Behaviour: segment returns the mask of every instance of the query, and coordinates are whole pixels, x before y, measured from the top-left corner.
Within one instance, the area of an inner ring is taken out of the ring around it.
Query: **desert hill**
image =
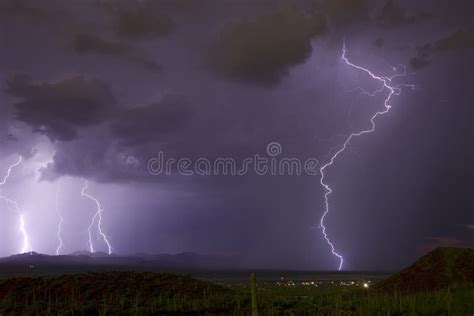
[[[230,309],[234,292],[228,288],[207,282],[198,280],[185,276],[164,273],[136,272],[105,272],[101,273],[86,273],[74,274],[45,278],[17,278],[0,281],[0,299],[2,311],[6,314],[14,313],[49,314],[54,315],[67,313],[72,314],[107,314],[114,315],[142,313],[149,314],[175,313],[183,311],[190,311],[198,313],[204,310],[222,313]]]
[[[440,247],[430,252],[408,267],[376,285],[376,289],[384,291],[397,291],[404,292],[427,291],[440,289],[459,284],[465,284],[474,283],[474,249],[466,248]]]

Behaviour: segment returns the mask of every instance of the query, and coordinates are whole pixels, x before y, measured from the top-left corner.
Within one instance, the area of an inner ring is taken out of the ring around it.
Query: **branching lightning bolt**
[[[57,232],[58,242],[59,242],[58,246],[56,250],[56,255],[59,256],[64,245],[63,243],[62,234],[62,227],[64,220],[64,219],[61,212],[59,204],[59,197],[60,191],[59,186],[56,191],[55,202],[55,206],[56,212],[58,216],[59,222],[58,220]]]
[[[14,168],[18,167],[22,163],[23,159],[21,155],[17,162],[9,166],[7,173],[0,184],[0,199],[4,200],[8,206],[13,206],[14,211],[18,214],[19,226],[19,231],[21,232],[23,239],[22,247],[21,248],[20,253],[24,253],[31,252],[31,247],[28,234],[26,228],[24,216],[17,202],[1,194],[1,191],[3,187],[7,182]]]
[[[90,253],[94,253],[95,251],[92,239],[92,229],[97,219],[98,221],[97,227],[99,235],[102,237],[108,248],[108,254],[111,255],[112,253],[112,248],[107,236],[102,229],[102,218],[103,208],[102,210],[99,200],[94,197],[86,193],[86,191],[88,188],[88,181],[86,180],[84,186],[81,191],[81,195],[89,199],[95,203],[96,207],[96,212],[94,215],[88,228],[89,239],[89,243]]]
[[[369,93],[360,88],[363,93],[372,96],[373,96],[387,89],[388,93],[384,101],[384,109],[375,113],[370,119],[371,123],[370,129],[360,131],[360,132],[350,134],[342,145],[331,157],[329,161],[320,168],[320,183],[323,187],[325,191],[324,197],[325,201],[325,206],[323,214],[320,220],[320,228],[321,226],[323,236],[330,248],[332,255],[338,258],[339,262],[338,270],[342,269],[344,262],[343,256],[337,252],[333,243],[330,239],[326,231],[327,229],[324,223],[325,219],[329,212],[329,197],[333,191],[329,185],[325,181],[325,173],[326,169],[332,166],[339,155],[343,153],[353,138],[367,134],[375,131],[375,119],[389,112],[391,108],[390,102],[393,96],[397,96],[400,95],[402,87],[409,87],[414,89],[413,85],[404,84],[396,85],[392,85],[392,80],[397,77],[406,76],[406,71],[404,67],[403,73],[396,74],[390,77],[378,76],[368,69],[353,63],[347,58],[347,50],[344,42],[343,46],[341,60],[347,65],[357,70],[364,72],[373,79],[378,81],[382,84],[381,88],[372,93]]]
[[[20,156],[17,162],[9,166],[7,173],[2,181],[1,183],[0,181],[0,188],[7,183],[8,180],[14,168],[18,167],[22,162],[22,157]]]

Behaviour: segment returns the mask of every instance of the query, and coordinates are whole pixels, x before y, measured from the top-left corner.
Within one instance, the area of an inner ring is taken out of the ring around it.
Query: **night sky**
[[[99,200],[103,209],[102,227],[116,254],[193,252],[203,254],[235,257],[236,267],[313,269],[337,269],[338,263],[322,235],[319,225],[324,208],[324,191],[318,174],[257,174],[252,168],[244,175],[183,175],[174,167],[170,173],[150,174],[150,161],[163,153],[164,158],[208,159],[231,158],[240,164],[246,157],[269,157],[267,146],[274,141],[282,147],[278,157],[319,160],[318,168],[328,162],[350,134],[370,128],[370,117],[382,109],[387,90],[372,97],[367,95],[381,88],[380,83],[343,62],[341,57],[345,41],[348,59],[380,76],[394,76],[394,85],[413,84],[415,89],[403,85],[400,95],[392,97],[390,112],[376,119],[376,132],[355,138],[326,172],[326,182],[331,186],[330,211],[325,219],[328,236],[345,259],[344,269],[383,270],[399,269],[435,246],[474,247],[474,154],[473,101],[474,5],[472,1],[266,0],[155,0],[132,1],[110,0],[0,0],[0,181],[20,156],[24,159],[1,188],[2,194],[18,202],[32,249],[40,253],[55,254],[58,246],[57,227],[62,214],[62,254],[88,249],[88,227],[95,213],[95,204],[80,192],[88,179],[87,192]],[[7,202],[0,202],[0,257],[20,252],[23,244],[18,213]],[[108,250],[97,230],[97,217],[91,232],[96,251]]]

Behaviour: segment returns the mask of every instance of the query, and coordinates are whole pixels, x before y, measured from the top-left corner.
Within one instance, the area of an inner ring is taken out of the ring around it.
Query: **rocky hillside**
[[[408,267],[376,285],[376,289],[384,291],[395,291],[406,292],[427,291],[445,288],[458,284],[463,284],[474,283],[474,249],[466,248],[462,248],[440,247],[430,252]]]
[[[70,274],[57,277],[43,278],[19,278],[0,281],[0,314],[10,315],[14,313],[19,315],[48,314],[55,315],[60,314],[115,315],[135,313],[151,314],[217,312],[224,313],[230,309],[234,292],[228,288],[184,276],[161,273],[107,272],[101,273]]]

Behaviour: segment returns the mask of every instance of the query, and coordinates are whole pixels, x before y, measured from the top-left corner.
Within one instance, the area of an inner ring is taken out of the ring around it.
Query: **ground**
[[[311,273],[285,275],[278,278],[271,277],[275,272],[257,271],[258,308],[262,315],[454,315],[474,315],[474,257],[472,249],[438,248],[424,256],[407,268],[387,278],[377,274]],[[0,281],[0,315],[7,315],[172,315],[248,315],[251,309],[249,288],[246,274],[242,271],[236,272],[235,277],[215,279],[211,282],[203,280],[223,272],[206,271],[207,277],[199,279],[179,274],[148,272],[107,271],[30,277],[11,278]]]

